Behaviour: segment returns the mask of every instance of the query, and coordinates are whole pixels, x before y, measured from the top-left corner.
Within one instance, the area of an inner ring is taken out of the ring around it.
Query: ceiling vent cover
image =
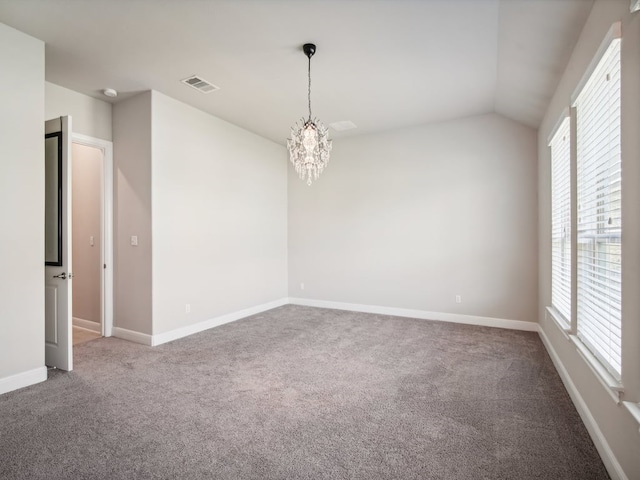
[[[210,93],[214,91],[219,90],[219,87],[198,76],[193,75],[189,77],[182,80],[183,83],[203,93]]]
[[[353,129],[358,127],[351,121],[347,120],[343,121],[338,121],[330,124],[330,128],[331,127],[336,131],[341,131]]]

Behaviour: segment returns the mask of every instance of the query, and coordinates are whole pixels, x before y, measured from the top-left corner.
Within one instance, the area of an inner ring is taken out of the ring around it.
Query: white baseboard
[[[156,346],[169,342],[256,314],[288,304],[381,314],[414,318],[510,329],[525,331],[538,331],[538,323],[459,314],[444,313],[388,307],[296,298],[283,298],[277,300],[206,320],[197,323],[158,334],[150,335],[132,331],[117,327],[113,327],[113,336],[145,345]]]
[[[38,368],[30,370],[3,378],[0,378],[0,395],[5,393],[32,385],[47,380],[47,368],[43,366]]]
[[[412,318],[457,323],[501,328],[525,331],[538,331],[538,323],[532,322],[468,315],[437,312],[379,306],[307,299],[297,298],[289,298],[289,304],[342,310],[380,314]]]
[[[576,387],[563,363],[542,328],[539,328],[539,335],[557,370],[573,402],[595,445],[612,480],[629,480],[617,459],[580,393]]]
[[[190,325],[152,336],[151,345],[156,346],[188,336],[202,331],[228,323],[253,315],[285,305],[289,303],[287,298],[283,298],[278,300],[259,305],[203,321]]]
[[[102,333],[101,325],[100,323],[76,317],[73,317],[72,322],[73,326],[74,326],[88,330],[98,333]]]
[[[114,326],[112,329],[112,336],[125,340],[144,345],[148,346],[152,346],[152,335],[142,333]]]

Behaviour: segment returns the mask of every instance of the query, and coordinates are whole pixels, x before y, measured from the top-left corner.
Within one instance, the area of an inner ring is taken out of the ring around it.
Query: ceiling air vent
[[[205,80],[198,76],[195,75],[182,80],[182,82],[191,87],[203,93],[210,93],[214,91],[219,90],[219,87]]]
[[[331,127],[336,131],[341,131],[353,129],[358,127],[351,121],[347,120],[343,121],[338,121],[330,124],[330,128]]]

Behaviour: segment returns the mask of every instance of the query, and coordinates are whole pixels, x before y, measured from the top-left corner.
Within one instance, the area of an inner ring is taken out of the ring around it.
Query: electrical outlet
[[[187,314],[191,312],[191,306],[190,304],[186,304],[185,307],[185,313],[187,313]]]
[[[461,294],[460,296],[459,294],[455,296],[455,302],[458,304],[462,303],[462,299]]]
[[[300,289],[303,290],[305,289],[304,283],[300,283]]]
[[[136,235],[132,235],[130,241],[131,245],[134,246],[138,246],[138,236]]]

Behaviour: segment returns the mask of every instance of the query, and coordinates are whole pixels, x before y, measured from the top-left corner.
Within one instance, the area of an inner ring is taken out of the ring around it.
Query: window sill
[[[557,310],[554,307],[548,306],[546,307],[545,318],[547,319],[551,318],[562,333],[566,340],[570,340],[571,330],[571,326]]]
[[[603,386],[605,390],[619,406],[622,402],[622,397],[624,390],[622,383],[613,377],[602,365],[572,330],[570,325],[564,318],[554,307],[546,306],[545,318],[553,320],[553,321],[566,339],[574,344],[578,353]],[[627,409],[632,408],[638,408],[637,414],[639,415],[636,419],[640,419],[640,410],[640,405],[629,402],[624,402]],[[631,407],[627,406],[626,403],[631,403]],[[635,417],[635,413],[631,414]]]
[[[596,377],[604,387],[614,401],[618,404],[622,404],[622,396],[624,392],[624,388],[621,382],[614,378],[601,364],[598,360],[588,349],[580,339],[575,335],[570,335],[570,338],[577,350],[579,354],[592,371]]]
[[[623,402],[623,403],[626,408],[636,421],[639,426],[640,426],[640,403],[635,403],[627,401]],[[639,427],[639,431],[640,433],[640,429]]]

